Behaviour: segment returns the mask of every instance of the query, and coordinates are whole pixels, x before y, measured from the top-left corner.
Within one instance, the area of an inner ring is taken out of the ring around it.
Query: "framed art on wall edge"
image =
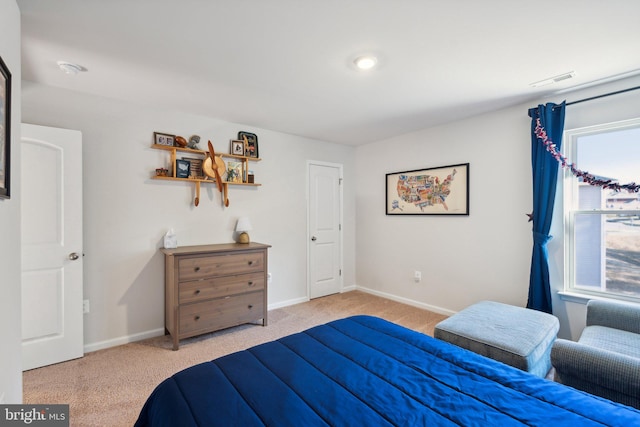
[[[386,189],[385,193],[386,215],[469,215],[469,163],[391,173],[386,174]]]
[[[0,56],[0,198],[10,199],[10,180],[11,176],[10,171],[11,149],[10,151],[11,139],[11,74]]]

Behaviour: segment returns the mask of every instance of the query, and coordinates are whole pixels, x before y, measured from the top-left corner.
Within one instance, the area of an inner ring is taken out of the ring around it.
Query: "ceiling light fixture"
[[[60,69],[67,74],[70,74],[75,75],[81,72],[84,72],[88,70],[86,68],[81,66],[81,65],[76,64],[65,61],[57,61],[57,64]]]
[[[555,83],[572,78],[575,76],[575,71],[571,71],[560,75],[548,78],[537,82],[531,83],[530,84],[531,87],[540,87],[548,85]]]
[[[358,69],[363,70],[369,70],[376,66],[377,62],[377,58],[373,56],[367,55],[365,56],[361,56],[355,59],[354,63]]]

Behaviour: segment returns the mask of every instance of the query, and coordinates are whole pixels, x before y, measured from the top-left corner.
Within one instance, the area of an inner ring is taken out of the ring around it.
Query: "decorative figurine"
[[[198,144],[200,140],[200,136],[196,135],[192,135],[190,138],[187,147],[193,149],[199,149],[197,144]]]

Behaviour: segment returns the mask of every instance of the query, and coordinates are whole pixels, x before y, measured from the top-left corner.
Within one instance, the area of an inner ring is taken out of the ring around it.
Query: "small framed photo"
[[[188,160],[178,159],[176,161],[176,177],[179,178],[189,178],[191,164]]]
[[[235,155],[244,156],[245,154],[245,145],[244,141],[240,140],[231,140],[231,154]]]
[[[259,158],[258,143],[258,138],[256,134],[240,131],[238,134],[238,140],[242,140],[246,143],[244,148],[245,152],[244,156],[255,158]]]
[[[175,135],[168,134],[156,132],[154,132],[154,144],[158,145],[167,146],[173,147],[175,144]]]
[[[243,162],[228,161],[227,164],[227,172],[226,181],[236,183],[243,183]]]

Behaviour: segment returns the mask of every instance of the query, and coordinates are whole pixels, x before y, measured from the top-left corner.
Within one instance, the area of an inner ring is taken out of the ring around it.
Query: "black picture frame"
[[[0,198],[5,199],[9,199],[11,194],[10,188],[11,180],[11,95],[12,80],[10,71],[0,56]]]
[[[157,132],[154,132],[154,144],[156,145],[172,147],[175,146],[175,135]]]
[[[386,215],[452,215],[469,216],[469,163],[390,173],[386,174],[386,186],[385,195]]]
[[[176,174],[175,174],[177,178],[189,178],[190,174],[191,166],[191,162],[187,160],[180,159],[176,159]]]
[[[239,131],[237,139],[243,141],[246,139],[245,152],[245,157],[259,158],[258,138],[256,134],[243,131]]]
[[[235,155],[241,156],[245,156],[245,144],[243,140],[231,140],[231,145],[230,154]]]

